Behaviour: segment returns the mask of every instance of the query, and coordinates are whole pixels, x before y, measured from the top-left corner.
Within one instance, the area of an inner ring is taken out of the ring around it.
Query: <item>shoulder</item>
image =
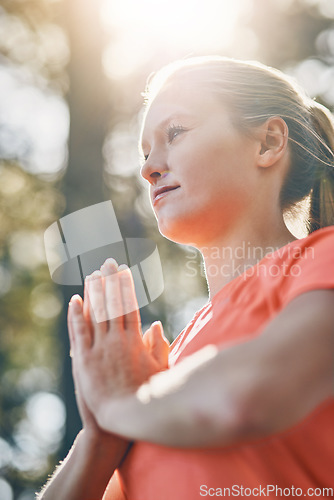
[[[327,253],[334,248],[334,225],[332,226],[325,227],[313,232],[307,236],[303,238],[295,240],[281,248],[267,255],[267,259],[278,261],[282,260],[286,261],[290,259],[294,261],[304,259],[309,259],[312,255],[312,259],[325,253]]]
[[[328,250],[333,247],[334,243],[334,224],[317,230],[311,233],[304,238],[296,240],[291,244],[293,247],[300,248],[305,250],[311,248],[320,248],[318,249]]]
[[[278,258],[281,262],[282,276],[281,286],[282,302],[286,303],[302,293],[309,291],[320,289],[334,289],[334,226],[329,226],[315,231],[306,237],[295,241],[283,248],[281,254],[278,252]]]

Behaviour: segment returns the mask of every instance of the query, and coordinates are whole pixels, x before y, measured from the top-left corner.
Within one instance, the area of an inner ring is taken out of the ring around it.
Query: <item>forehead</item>
[[[142,131],[142,139],[145,140],[145,137],[156,128],[163,127],[166,122],[179,117],[194,119],[203,117],[210,114],[217,109],[217,99],[212,92],[205,91],[201,85],[189,81],[183,82],[174,82],[164,85],[151,102],[144,116]]]

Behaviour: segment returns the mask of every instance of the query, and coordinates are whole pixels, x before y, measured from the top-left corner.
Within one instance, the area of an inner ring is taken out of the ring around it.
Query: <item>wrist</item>
[[[121,437],[101,429],[83,428],[78,435],[88,456],[102,456],[110,461],[111,464],[116,468],[123,457],[129,445],[129,441]]]
[[[150,419],[150,410],[137,399],[137,395],[136,393],[128,395],[115,399],[108,400],[101,404],[96,414],[97,421],[100,428],[105,430],[106,433],[117,433],[111,435],[117,435],[120,439],[133,441],[140,440],[144,440],[147,435]]]

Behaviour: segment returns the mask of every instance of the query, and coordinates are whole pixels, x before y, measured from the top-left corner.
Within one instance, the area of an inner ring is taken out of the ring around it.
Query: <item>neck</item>
[[[211,300],[215,294],[229,282],[244,272],[248,268],[257,264],[265,255],[274,251],[297,239],[293,235],[287,228],[283,220],[281,224],[276,228],[272,227],[268,228],[251,226],[242,232],[235,230],[199,248],[202,254],[204,261],[206,275],[209,288],[209,296]]]

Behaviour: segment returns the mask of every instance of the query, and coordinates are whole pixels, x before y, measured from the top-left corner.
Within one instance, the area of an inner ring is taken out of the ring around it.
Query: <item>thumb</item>
[[[162,325],[160,321],[155,321],[150,327],[144,334],[143,339],[144,344],[154,358],[158,363],[162,370],[168,368],[169,343],[164,334]]]

